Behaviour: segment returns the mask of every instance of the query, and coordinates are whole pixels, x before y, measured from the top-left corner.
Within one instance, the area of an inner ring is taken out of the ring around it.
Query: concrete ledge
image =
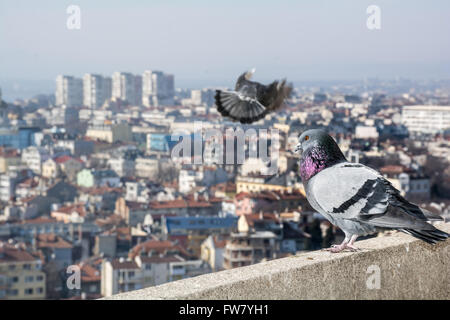
[[[357,246],[363,250],[356,252],[349,252],[334,254],[324,251],[317,251],[305,253],[293,257],[285,258],[234,269],[213,273],[108,297],[107,299],[450,299],[450,240],[433,246],[402,233],[396,233],[390,236],[376,238],[356,242]],[[441,230],[450,232],[450,223],[442,223],[435,225]],[[378,290],[375,278],[379,269],[380,281]]]

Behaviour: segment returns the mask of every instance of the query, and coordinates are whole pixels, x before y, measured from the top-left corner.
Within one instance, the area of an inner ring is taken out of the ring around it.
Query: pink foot
[[[346,249],[348,249],[350,251],[355,252],[353,251],[358,251],[359,249],[353,245],[349,244],[348,244],[342,243],[344,244],[337,245],[333,245],[329,248],[325,249],[325,251],[329,251],[333,253],[338,253],[343,251]]]
[[[351,244],[347,244],[346,247],[348,249],[351,251],[359,251],[360,249]]]
[[[346,248],[346,244],[341,244],[339,245],[333,245],[329,248],[326,248],[325,251],[329,251],[333,253],[337,253],[342,251]]]

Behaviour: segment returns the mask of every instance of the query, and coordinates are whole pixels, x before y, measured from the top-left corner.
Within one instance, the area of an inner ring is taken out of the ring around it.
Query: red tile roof
[[[177,199],[175,200],[159,202],[155,201],[150,202],[150,208],[153,209],[168,209],[189,208],[187,207],[193,208],[197,208],[204,207],[202,208],[212,207],[211,203],[205,201],[185,200],[181,199]]]
[[[113,259],[111,262],[113,269],[139,269],[139,266],[134,261],[117,259]]]
[[[170,241],[155,240],[151,239],[151,240],[146,241],[137,245],[130,250],[129,257],[134,258],[139,255],[147,255],[153,251],[159,254],[165,254],[169,251],[178,251],[181,255],[188,256],[192,256],[189,252],[180,245],[174,243]]]
[[[67,162],[67,161],[72,159],[80,163],[84,163],[83,162],[81,159],[70,157],[72,156],[65,155],[60,157],[55,158],[55,162],[59,164]]]
[[[72,244],[65,240],[63,238],[52,233],[47,233],[49,234],[40,234],[36,236],[37,247],[41,249],[42,248],[46,248],[69,249],[73,247]]]
[[[55,219],[48,217],[38,217],[38,218],[26,220],[22,221],[22,224],[41,224],[52,223],[56,223],[56,219]]]
[[[85,216],[86,214],[86,212],[84,204],[80,203],[75,204],[61,207],[59,209],[55,210],[54,211],[54,212],[61,213],[70,214],[75,211],[76,212],[81,216]]]
[[[179,262],[184,260],[180,257],[171,255],[172,256],[161,256],[163,257],[157,256],[152,256],[150,257],[146,256],[142,256],[140,257],[142,262],[145,263],[162,263]]]
[[[0,243],[0,263],[21,262],[30,262],[34,261],[39,260],[38,258],[34,256],[30,253],[26,251],[24,247],[20,245],[12,245],[7,243],[1,242]]]

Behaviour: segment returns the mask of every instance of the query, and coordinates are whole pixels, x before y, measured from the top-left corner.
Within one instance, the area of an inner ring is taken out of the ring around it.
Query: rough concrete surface
[[[361,251],[334,254],[326,251],[316,251],[303,253],[296,256],[274,260],[253,265],[204,275],[139,290],[119,294],[105,299],[312,299],[450,299],[450,239],[433,246],[399,232],[389,236],[379,237],[356,242]],[[450,232],[450,223],[442,223],[435,225],[441,230]]]

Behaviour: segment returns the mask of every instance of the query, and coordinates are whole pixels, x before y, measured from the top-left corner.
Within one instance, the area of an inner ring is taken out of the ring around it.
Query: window
[[[34,278],[33,276],[26,276],[25,279],[25,283],[28,283],[33,282]]]
[[[146,264],[145,266],[145,270],[151,270],[151,264]]]
[[[24,264],[23,267],[24,270],[31,270],[31,264]]]
[[[33,288],[29,288],[25,289],[25,295],[32,295],[34,292]]]
[[[135,276],[135,272],[134,271],[130,271],[128,274],[128,275],[130,278]]]
[[[19,282],[19,277],[18,276],[14,276],[12,279],[12,283],[16,283]]]
[[[18,294],[18,290],[16,289],[12,289],[7,291],[7,295],[13,296],[17,296]]]
[[[36,277],[36,281],[43,281],[44,277],[41,275],[40,275]]]
[[[45,290],[41,287],[39,287],[38,289],[37,287],[37,292],[38,294],[42,294],[44,291]]]

